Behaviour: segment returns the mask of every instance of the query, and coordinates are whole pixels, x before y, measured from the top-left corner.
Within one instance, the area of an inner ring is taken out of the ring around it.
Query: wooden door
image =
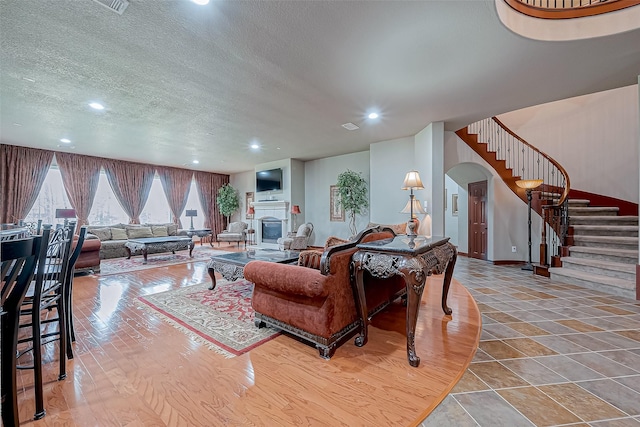
[[[468,184],[468,216],[469,220],[468,243],[469,247],[468,256],[479,259],[486,260],[487,258],[487,180]]]

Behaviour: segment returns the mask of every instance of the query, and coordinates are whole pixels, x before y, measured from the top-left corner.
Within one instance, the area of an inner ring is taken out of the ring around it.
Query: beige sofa
[[[172,236],[187,236],[187,230],[178,229],[177,224],[170,223],[158,224],[123,224],[122,223],[109,226],[90,226],[87,228],[88,234],[94,235],[101,241],[100,254],[100,259],[107,259],[121,257],[127,257],[128,255],[125,245],[128,239],[133,238],[159,237]],[[160,248],[156,249],[150,248],[148,253],[159,253],[164,251]]]

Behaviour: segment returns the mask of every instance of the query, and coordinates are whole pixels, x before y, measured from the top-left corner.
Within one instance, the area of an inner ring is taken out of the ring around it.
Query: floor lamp
[[[413,193],[413,189],[419,190],[424,189],[424,186],[417,171],[413,170],[407,173],[403,183],[402,190],[410,190],[409,210],[410,214],[410,219],[407,224],[407,235],[412,236],[416,236],[417,223],[414,217],[414,203],[415,197]]]
[[[296,232],[297,230],[297,215],[301,214],[301,211],[299,205],[293,205],[291,209],[291,213],[293,218],[293,225],[292,232]]]
[[[521,188],[525,189],[527,197],[528,207],[528,262],[521,268],[524,270],[533,271],[532,256],[532,249],[531,226],[531,212],[532,190],[540,186],[544,181],[540,179],[536,179],[534,180],[520,180],[516,181],[516,185]]]

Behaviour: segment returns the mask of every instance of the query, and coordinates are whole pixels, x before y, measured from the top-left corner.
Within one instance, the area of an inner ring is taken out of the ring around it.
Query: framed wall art
[[[451,202],[452,210],[452,215],[454,216],[458,215],[458,194],[452,194],[452,204]]]
[[[330,185],[330,221],[343,222],[345,221],[345,211],[341,206],[339,202],[339,193],[337,185]]]

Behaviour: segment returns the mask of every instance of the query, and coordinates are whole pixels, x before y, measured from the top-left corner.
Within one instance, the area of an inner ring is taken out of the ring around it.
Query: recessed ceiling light
[[[199,5],[205,5],[209,3],[209,0],[191,0],[195,3]]]
[[[71,143],[71,140],[70,140],[66,138],[62,138],[61,140],[60,138],[60,142],[65,143]]]
[[[23,125],[19,123],[14,122],[13,125],[17,127],[22,127]]]
[[[378,113],[374,112],[373,112],[368,115],[369,120],[370,119],[375,119],[379,117]]]
[[[192,163],[195,164],[199,164],[199,160],[193,160]]]
[[[89,106],[94,109],[99,110],[103,110],[105,107],[101,104],[96,102],[92,102],[88,104],[90,105]]]
[[[21,78],[24,80],[29,82],[33,82],[31,83],[35,82],[35,80],[30,78],[24,77]]]
[[[256,143],[252,143],[250,147],[255,150],[259,149],[260,147],[260,145]]]
[[[277,150],[280,150],[281,148],[282,147],[277,147]]]

